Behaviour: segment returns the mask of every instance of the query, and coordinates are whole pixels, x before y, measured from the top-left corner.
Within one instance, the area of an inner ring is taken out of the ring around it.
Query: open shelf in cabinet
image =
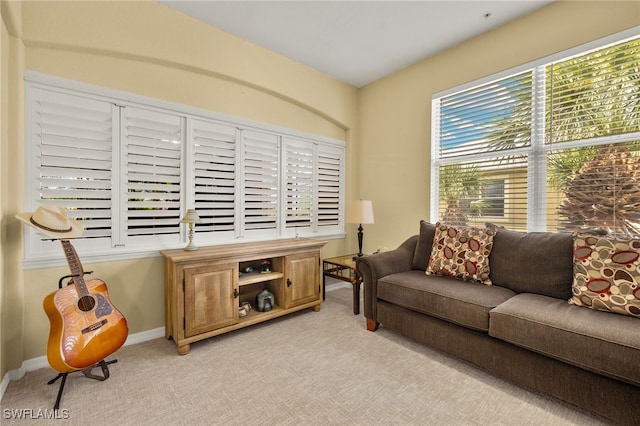
[[[280,272],[271,272],[267,273],[257,272],[253,272],[249,273],[242,273],[239,278],[239,286],[243,286],[282,278],[284,277],[284,273]]]
[[[239,323],[247,325],[264,321],[264,320],[281,316],[285,309],[277,305],[271,310],[266,312],[262,312],[252,309],[248,315],[239,318]]]
[[[263,258],[240,262],[239,267],[239,285],[241,286],[278,279],[284,277],[284,257],[273,257],[271,258]],[[261,270],[262,262],[268,261],[270,265],[268,273]]]

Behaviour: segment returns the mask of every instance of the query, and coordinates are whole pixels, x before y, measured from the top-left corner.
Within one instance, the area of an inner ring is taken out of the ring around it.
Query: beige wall
[[[365,253],[380,247],[393,248],[418,229],[418,221],[429,216],[430,105],[432,93],[638,25],[640,11],[637,2],[557,2],[526,17],[460,45],[358,90],[309,68],[204,25],[192,19],[152,2],[74,2],[19,3],[2,1],[1,75],[2,101],[0,109],[2,168],[0,175],[2,222],[0,280],[0,378],[9,370],[20,368],[23,361],[44,355],[48,324],[40,302],[66,271],[65,267],[22,271],[22,228],[12,216],[21,210],[23,187],[23,70],[28,69],[317,134],[347,141],[347,198],[368,198],[374,201],[376,224],[365,226]],[[132,334],[164,326],[162,260],[154,258],[89,265],[84,267],[107,282],[112,299],[129,321]],[[324,256],[354,251],[354,225],[348,225],[348,239],[330,242]]]
[[[22,111],[23,107],[22,95],[23,91],[22,77],[23,71],[22,65],[24,50],[14,35],[21,33],[21,9],[18,2],[1,2],[0,11],[2,23],[0,35],[0,210],[2,215],[0,221],[0,378],[4,379],[7,371],[20,366],[22,359],[22,346],[24,331],[24,317],[23,312],[24,292],[22,268],[20,267],[21,253],[18,245],[21,235],[18,228],[12,225],[14,211],[23,201],[22,169],[18,162],[22,163],[23,157],[22,139],[23,131]]]
[[[58,277],[68,273],[68,268],[60,267],[22,271],[21,263],[23,249],[22,226],[13,216],[22,210],[24,180],[23,71],[30,70],[270,124],[347,141],[347,195],[352,192],[350,170],[356,134],[357,89],[317,71],[213,28],[152,1],[124,2],[11,2],[2,1],[2,125],[11,119],[10,124],[2,127],[2,171],[0,175],[2,190],[2,274],[0,306],[2,313],[0,378],[8,371],[20,368],[23,361],[45,355],[49,324],[42,308],[42,299],[57,288]],[[111,299],[127,318],[131,334],[164,327],[164,275],[162,257],[82,265],[107,282]],[[336,255],[355,248],[355,238],[330,241],[322,252],[326,256]]]
[[[367,226],[365,240],[366,251],[372,251],[379,247],[395,248],[407,237],[418,232],[420,219],[429,219],[430,197],[431,98],[434,93],[471,81],[640,25],[640,2],[559,1],[545,7],[529,15],[445,51],[371,84],[359,91],[359,136],[362,141],[358,155],[357,188],[362,197],[372,199],[376,217],[376,224]]]

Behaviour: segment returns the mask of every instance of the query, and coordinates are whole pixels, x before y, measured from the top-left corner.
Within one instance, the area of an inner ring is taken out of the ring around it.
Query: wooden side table
[[[325,285],[326,277],[332,277],[339,280],[351,283],[353,287],[353,309],[354,315],[358,315],[360,311],[360,289],[362,281],[361,277],[356,272],[354,257],[358,257],[354,254],[324,259],[323,260],[323,289]]]

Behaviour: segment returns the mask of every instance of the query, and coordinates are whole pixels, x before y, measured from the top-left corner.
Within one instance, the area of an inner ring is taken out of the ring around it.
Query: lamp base
[[[358,244],[359,250],[357,256],[358,257],[362,257],[363,255],[362,251],[363,241],[363,228],[361,223],[358,228],[358,235],[357,233],[358,239]]]
[[[188,238],[189,240],[188,245],[182,250],[189,251],[194,251],[198,249],[198,248],[193,242],[194,233],[193,228],[193,224],[189,222],[189,229]]]

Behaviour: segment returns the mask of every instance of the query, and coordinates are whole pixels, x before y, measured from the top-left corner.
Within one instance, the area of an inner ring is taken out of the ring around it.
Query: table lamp
[[[195,209],[188,209],[183,217],[179,223],[187,223],[189,228],[188,235],[189,240],[188,245],[183,250],[189,251],[193,251],[199,249],[193,242],[193,235],[194,233],[193,228],[195,223],[200,223],[200,219],[198,214]]]
[[[363,229],[362,224],[374,224],[374,214],[371,200],[357,200],[351,202],[347,215],[347,223],[355,223],[359,224],[358,231],[358,244],[359,250],[357,256],[359,257],[363,256],[362,250],[363,236]]]

